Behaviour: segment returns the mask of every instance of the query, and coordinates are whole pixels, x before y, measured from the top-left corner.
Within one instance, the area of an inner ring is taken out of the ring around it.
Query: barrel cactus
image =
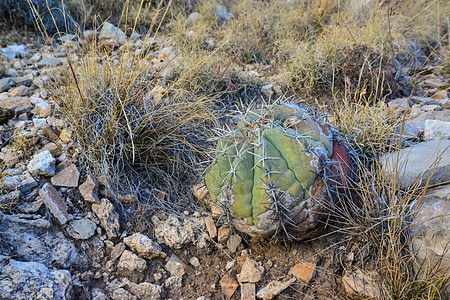
[[[345,146],[336,141],[336,136],[328,125],[315,119],[313,115],[303,108],[290,104],[283,104],[249,111],[245,116],[240,117],[235,129],[228,132],[217,142],[216,159],[206,177],[206,184],[212,199],[223,211],[228,213],[235,229],[256,236],[274,235],[282,230],[291,237],[308,238],[314,234],[316,227],[323,215],[324,204],[329,198],[329,187],[343,182],[342,178],[350,173],[350,160]]]

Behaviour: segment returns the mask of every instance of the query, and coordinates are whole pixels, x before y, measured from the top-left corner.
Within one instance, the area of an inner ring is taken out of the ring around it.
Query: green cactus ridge
[[[292,105],[275,105],[269,108],[250,111],[239,120],[236,130],[229,133],[218,142],[216,150],[216,161],[206,176],[206,184],[210,193],[212,200],[220,205],[226,204],[234,219],[241,219],[240,223],[260,229],[267,229],[271,226],[267,220],[267,216],[273,220],[272,208],[275,201],[288,212],[298,212],[308,209],[307,201],[310,196],[311,189],[323,167],[323,162],[330,158],[332,154],[332,136],[331,131],[327,126],[316,121],[310,113],[299,107]]]

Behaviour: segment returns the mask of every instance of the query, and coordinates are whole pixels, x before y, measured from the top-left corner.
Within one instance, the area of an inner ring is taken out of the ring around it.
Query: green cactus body
[[[212,200],[231,213],[234,226],[238,229],[253,235],[266,235],[274,232],[280,220],[280,210],[284,210],[282,216],[300,223],[293,226],[299,230],[312,227],[317,218],[308,223],[308,213],[317,202],[312,192],[318,181],[323,165],[332,155],[333,145],[331,130],[325,125],[316,121],[310,113],[299,107],[291,105],[276,105],[269,108],[251,111],[244,117],[240,119],[235,131],[231,132],[220,140],[217,145],[216,152],[217,159],[206,176],[206,184],[211,195]]]

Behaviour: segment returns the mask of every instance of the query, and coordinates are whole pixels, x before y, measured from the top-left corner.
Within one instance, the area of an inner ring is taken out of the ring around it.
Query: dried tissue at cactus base
[[[216,160],[206,176],[206,184],[212,199],[224,213],[228,213],[233,224],[236,229],[254,236],[274,235],[281,231],[300,239],[313,237],[317,232],[317,225],[324,214],[324,203],[329,200],[330,188],[344,183],[345,179],[350,173],[350,160],[346,146],[337,140],[338,136],[328,125],[315,119],[313,114],[298,106],[290,104],[283,104],[250,111],[238,119],[236,129],[225,134],[216,145]]]

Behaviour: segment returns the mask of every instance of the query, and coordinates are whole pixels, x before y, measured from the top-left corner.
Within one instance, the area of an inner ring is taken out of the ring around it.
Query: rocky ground
[[[367,272],[346,273],[336,258],[338,252],[346,251],[351,264],[353,250],[339,247],[340,235],[328,235],[313,241],[283,243],[251,238],[230,231],[228,227],[217,222],[218,216],[206,209],[182,214],[156,212],[151,219],[152,227],[139,232],[124,221],[110,200],[100,178],[93,178],[79,161],[80,154],[69,130],[46,88],[55,66],[67,66],[67,52],[61,45],[64,39],[51,48],[35,43],[5,45],[0,51],[4,74],[0,79],[0,117],[1,147],[0,158],[3,162],[1,203],[4,213],[0,215],[0,299],[240,299],[337,299],[373,296],[379,293],[375,275]],[[413,221],[414,246],[422,260],[443,257],[446,266],[450,263],[450,257],[445,250],[449,241],[450,208],[446,205],[450,194],[450,115],[449,82],[434,73],[431,65],[429,73],[415,80],[419,83],[413,97],[393,99],[386,105],[397,108],[400,118],[402,112],[407,111],[407,121],[403,137],[406,147],[398,154],[393,152],[383,157],[384,169],[389,175],[398,157],[401,167],[400,188],[407,189],[416,182],[423,186],[431,173],[431,189],[427,192],[422,209]],[[161,63],[176,50],[166,38],[160,35],[154,56],[155,64]],[[260,87],[262,95],[271,95],[277,91],[277,83],[264,78],[262,70],[258,75],[263,83]],[[112,25],[100,31],[99,39],[109,39],[116,30]],[[76,47],[83,42],[83,37],[65,37]],[[203,202],[206,196],[199,185],[192,190]],[[432,164],[439,156],[439,164],[434,170]],[[137,38],[136,45],[143,44]]]

